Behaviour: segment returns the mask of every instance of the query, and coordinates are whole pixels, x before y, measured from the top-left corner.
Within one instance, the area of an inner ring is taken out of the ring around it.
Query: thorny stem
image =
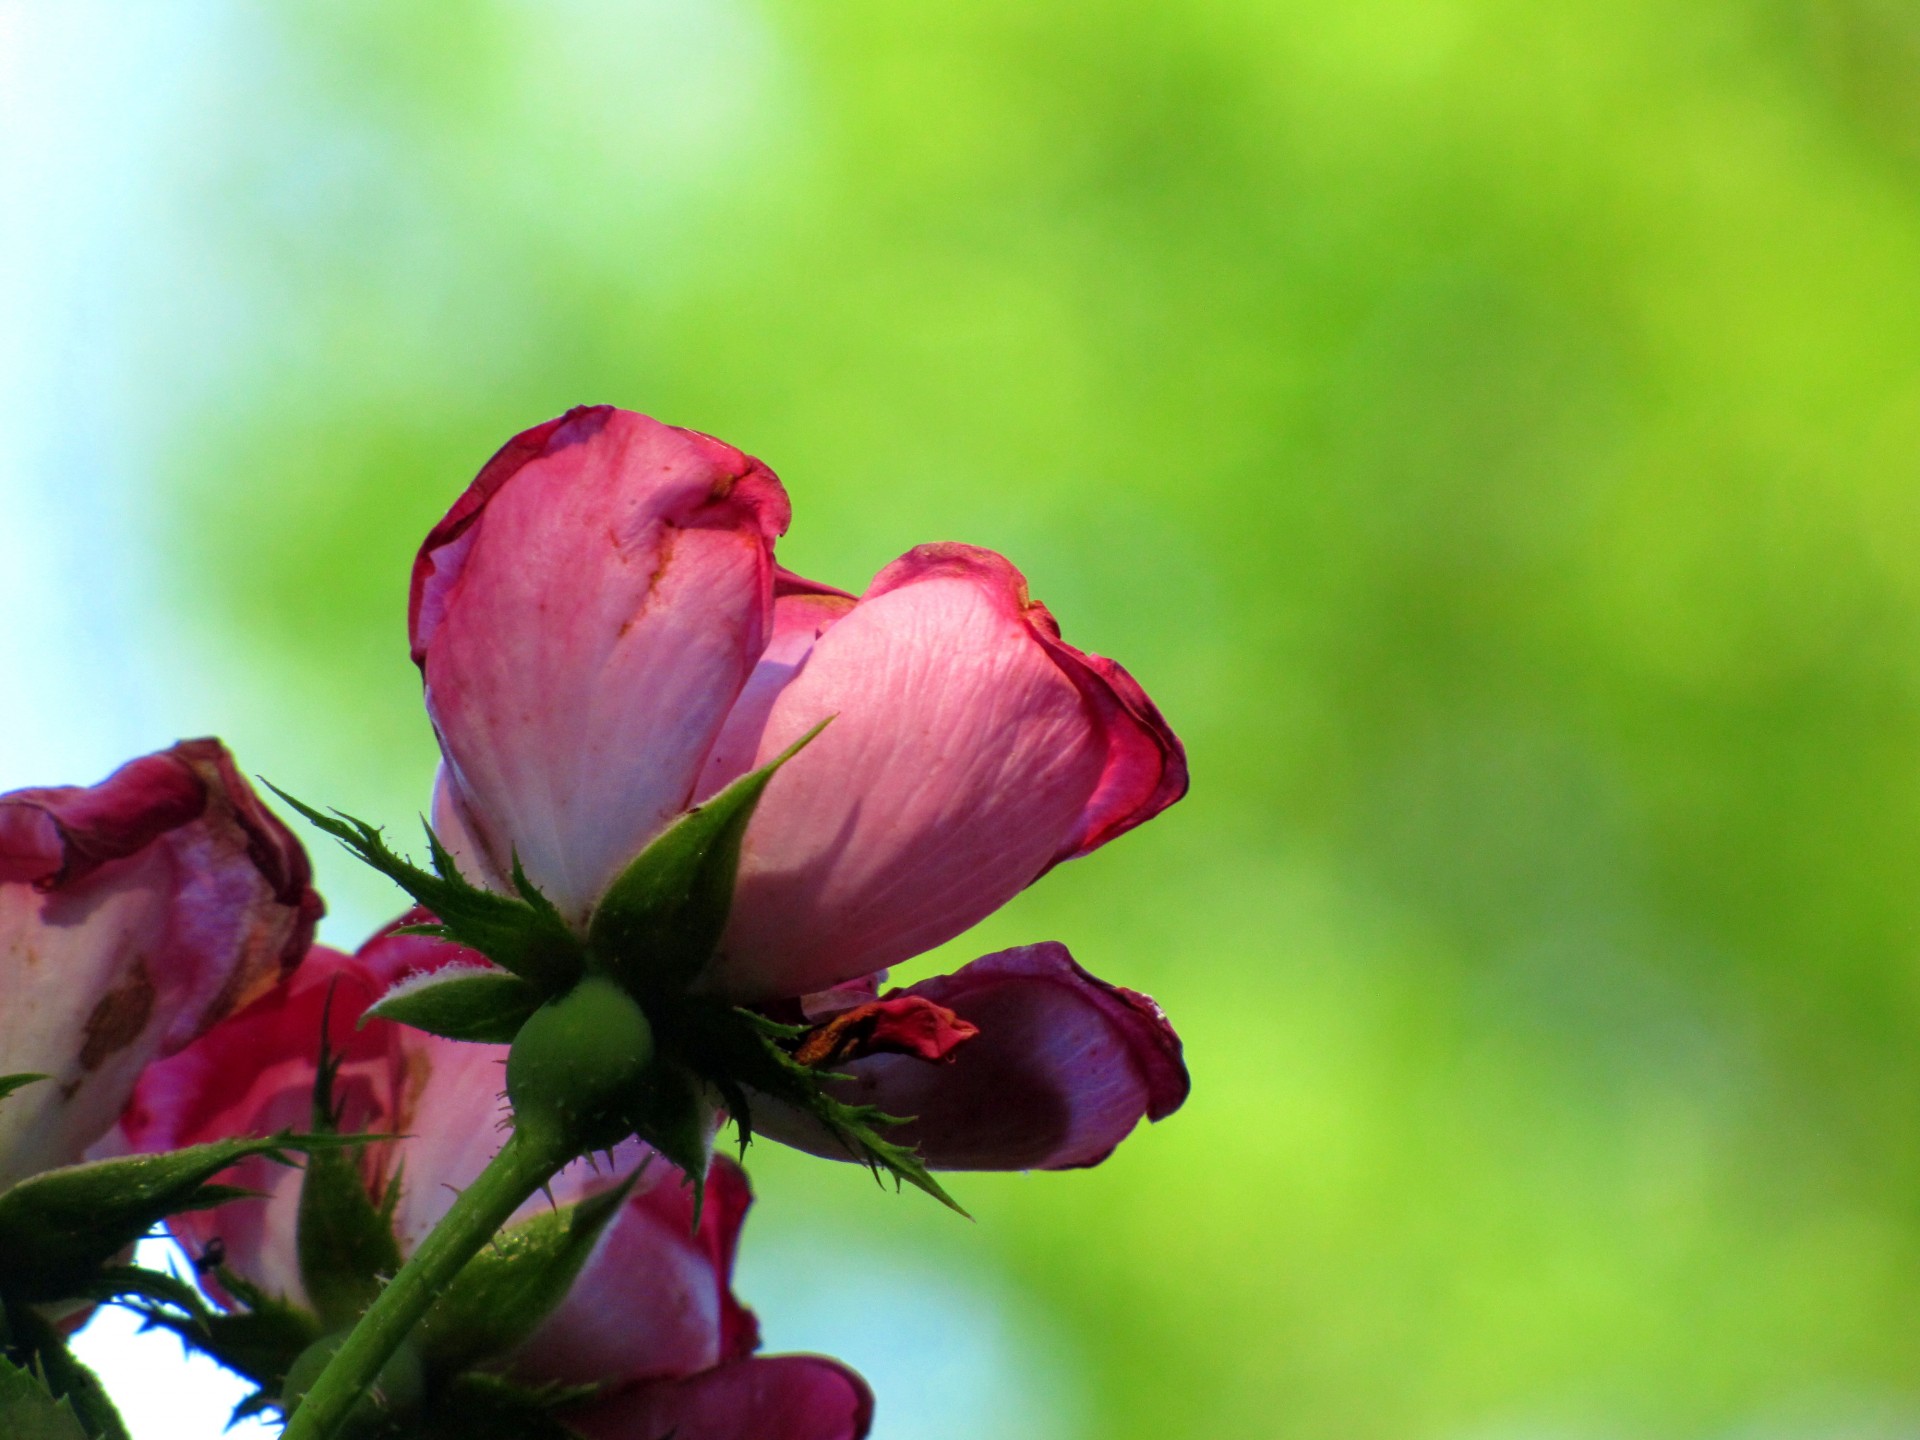
[[[524,1124],[516,1130],[483,1172],[465,1189],[422,1244],[374,1300],[289,1418],[282,1440],[331,1440],[411,1330],[463,1267],[490,1240],[514,1211],[552,1178],[576,1153],[570,1138]]]

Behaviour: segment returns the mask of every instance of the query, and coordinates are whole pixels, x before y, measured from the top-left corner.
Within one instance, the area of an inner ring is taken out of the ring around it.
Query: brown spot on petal
[[[83,1043],[79,1058],[82,1069],[89,1072],[97,1069],[111,1056],[134,1042],[145,1030],[153,1012],[155,992],[144,965],[136,961],[132,973],[117,987],[102,997],[85,1023]]]

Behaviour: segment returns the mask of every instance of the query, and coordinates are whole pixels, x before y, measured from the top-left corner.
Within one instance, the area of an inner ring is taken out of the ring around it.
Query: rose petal
[[[717,440],[610,407],[579,408],[508,443],[427,538],[416,562],[410,615],[413,649],[446,761],[446,782],[497,876],[507,875],[516,852],[532,880],[575,922],[660,827],[689,802],[703,763],[767,639],[772,609],[772,541],[788,523],[787,497],[765,466]]]
[[[809,1355],[782,1355],[739,1361],[684,1380],[645,1384],[565,1413],[565,1423],[590,1440],[769,1440],[864,1440],[874,1416],[872,1394],[861,1377],[835,1360]]]
[[[679,1172],[656,1157],[610,1226],[566,1298],[508,1362],[515,1373],[533,1381],[573,1384],[681,1377],[749,1355],[758,1344],[758,1324],[728,1288],[740,1232],[752,1196],[743,1170],[718,1156],[709,1172],[705,1204],[697,1234],[692,1227],[693,1196]]]
[[[759,763],[756,758],[770,711],[782,692],[798,673],[820,638],[856,604],[854,596],[781,570],[776,575],[772,633],[749,679],[728,716],[706,764],[696,799],[703,801]]]
[[[0,882],[29,882],[46,891],[83,878],[103,863],[135,854],[167,832],[196,819],[206,807],[206,789],[193,768],[172,750],[130,760],[98,785],[48,787],[19,790],[0,798]]]
[[[397,1027],[379,1021],[358,1028],[358,1017],[384,990],[391,977],[354,956],[317,946],[296,974],[168,1060],[149,1067],[119,1124],[128,1149],[155,1152],[236,1136],[259,1136],[308,1125],[324,1018],[328,1045],[341,1062],[333,1093],[345,1129],[387,1130],[407,1071]],[[220,1178],[262,1196],[173,1217],[168,1227],[189,1254],[200,1255],[218,1238],[231,1270],[274,1294],[304,1303],[294,1234],[302,1172],[261,1158],[243,1162]],[[385,1146],[368,1146],[361,1156],[372,1189],[383,1185],[390,1159]]]
[[[843,1068],[850,1081],[834,1088],[839,1098],[916,1119],[886,1131],[888,1140],[915,1145],[933,1168],[1007,1170],[1075,1168],[1099,1163],[1144,1118],[1157,1121],[1181,1106],[1190,1088],[1178,1038],[1158,1006],[1146,996],[1099,980],[1078,966],[1064,946],[1046,943],[990,954],[949,975],[922,981],[901,994],[936,1001],[980,1029],[943,1065],[890,1054],[856,1060]],[[850,1159],[843,1147],[808,1117],[765,1100],[752,1107],[757,1131],[829,1158]]]
[[[98,786],[27,790],[0,798],[0,982],[8,997],[0,1012],[0,1072],[38,1071],[52,1078],[21,1090],[0,1107],[0,1187],[38,1170],[74,1161],[112,1126],[145,1066],[176,1050],[279,977],[304,954],[321,907],[299,842],[253,797],[217,740],[187,742],[132,763]]]
[[[1117,665],[1066,646],[1046,609],[1028,599],[1020,572],[993,552],[957,545],[923,546],[887,568],[851,610],[829,597],[795,597],[786,642],[806,650],[768,708],[751,764],[765,764],[822,719],[832,723],[771,782],[746,835],[733,911],[711,984],[735,1000],[757,1001],[815,991],[910,957],[959,933],[1004,903],[1056,862],[1084,853],[1161,810],[1185,791],[1185,761],[1178,742],[1137,685]],[[815,606],[811,639],[798,606]],[[745,744],[729,732],[727,754],[745,754]],[[750,727],[753,716],[743,708],[728,727]]]

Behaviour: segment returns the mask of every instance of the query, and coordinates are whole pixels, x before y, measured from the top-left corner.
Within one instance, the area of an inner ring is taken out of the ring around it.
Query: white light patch
[[[253,1418],[225,1428],[235,1409],[254,1389],[249,1383],[204,1356],[187,1352],[178,1340],[164,1331],[140,1332],[141,1322],[129,1311],[111,1306],[100,1309],[72,1344],[75,1352],[98,1376],[118,1406],[134,1440],[210,1440],[223,1434],[234,1440],[259,1440],[280,1434],[280,1424]],[[137,1262],[150,1269],[188,1274],[183,1254],[169,1242],[149,1239],[138,1247]]]

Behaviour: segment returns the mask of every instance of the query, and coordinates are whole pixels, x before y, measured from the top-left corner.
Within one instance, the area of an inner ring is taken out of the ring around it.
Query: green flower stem
[[[519,1126],[495,1158],[461,1195],[409,1260],[376,1297],[290,1417],[282,1440],[332,1440],[363,1394],[438,1296],[467,1262],[481,1250],[516,1209],[551,1179],[576,1154],[572,1140],[547,1127]]]

